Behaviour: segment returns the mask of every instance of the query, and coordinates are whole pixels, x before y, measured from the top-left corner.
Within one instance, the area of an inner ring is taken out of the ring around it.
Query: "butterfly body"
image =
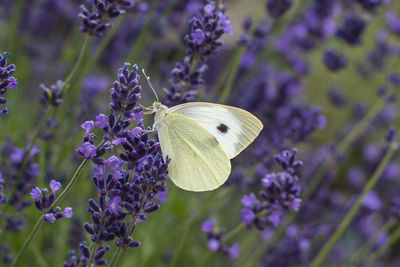
[[[154,128],[157,132],[164,157],[168,156],[171,160],[168,168],[171,179],[175,184],[183,189],[191,191],[209,191],[221,186],[227,179],[231,170],[230,159],[237,155],[255,139],[263,127],[262,123],[254,116],[245,110],[223,105],[201,102],[192,102],[179,105],[169,108],[156,101],[152,106],[155,111]]]

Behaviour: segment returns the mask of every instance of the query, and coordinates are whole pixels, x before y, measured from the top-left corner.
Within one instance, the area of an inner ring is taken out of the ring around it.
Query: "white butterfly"
[[[202,102],[192,102],[179,105],[169,108],[155,101],[152,108],[156,111],[153,127],[157,132],[164,157],[168,156],[171,160],[168,167],[169,175],[174,184],[185,190],[194,191],[207,191],[215,189],[222,185],[227,179],[231,170],[230,159],[235,157],[255,139],[263,128],[263,124],[253,115],[245,110],[229,106]]]
[[[157,99],[150,110],[155,113],[153,129],[157,131],[164,159],[168,156],[171,160],[168,166],[168,173],[173,183],[184,190],[195,191],[207,191],[216,189],[227,180],[231,170],[230,159],[235,157],[255,139],[263,128],[262,122],[246,110],[224,105],[201,102],[192,102],[179,105],[169,108],[158,101],[158,97],[150,83],[149,78],[143,71]]]

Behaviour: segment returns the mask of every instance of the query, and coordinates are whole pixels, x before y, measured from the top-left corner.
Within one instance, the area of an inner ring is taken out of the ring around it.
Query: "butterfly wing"
[[[222,185],[228,178],[231,168],[230,161],[220,144],[217,141],[208,131],[194,121],[180,114],[174,113],[170,113],[165,118],[165,123],[157,130],[161,147],[163,154],[171,159],[168,168],[169,175],[174,184],[183,189],[191,191],[207,191],[212,190]]]
[[[191,102],[171,107],[167,112],[179,113],[193,120],[209,132],[218,142],[222,146],[229,159],[233,158],[249,145],[258,135],[262,129],[263,125],[260,120],[250,113],[245,110],[229,106],[217,104],[201,102]]]

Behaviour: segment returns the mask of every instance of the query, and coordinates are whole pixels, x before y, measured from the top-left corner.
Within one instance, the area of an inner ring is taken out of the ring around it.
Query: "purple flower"
[[[213,219],[209,219],[211,220],[204,221],[202,224],[202,231],[208,233],[212,233],[214,231],[215,225],[215,220]]]
[[[56,219],[53,213],[48,213],[44,215],[44,220],[50,222],[50,223],[54,223]]]
[[[249,195],[244,195],[241,201],[244,207],[247,208],[252,208],[254,205],[256,201],[256,197],[255,197],[254,193],[250,193]]]
[[[271,214],[269,215],[268,219],[275,227],[279,225],[280,222],[283,215],[283,210],[281,206],[279,205],[272,205],[269,210],[270,210]]]
[[[239,243],[234,243],[232,246],[227,249],[227,252],[230,258],[233,259],[237,259],[239,257],[240,253],[240,248],[238,244]]]
[[[79,147],[79,152],[84,155],[85,158],[88,159],[96,156],[96,148],[95,146],[88,142],[84,142],[80,148]]]
[[[251,209],[247,208],[243,208],[241,213],[240,216],[241,219],[243,223],[248,224],[252,224],[254,219],[256,218],[255,214],[254,213]]]
[[[50,187],[52,195],[53,194],[55,194],[57,190],[58,191],[61,187],[61,183],[57,181],[53,180],[51,180],[50,183],[49,187]]]
[[[144,121],[143,120],[144,111],[143,113],[143,111],[139,111],[137,112],[131,113],[131,116],[132,120],[140,122]],[[134,121],[131,121],[131,122],[132,123]]]
[[[73,214],[72,209],[71,207],[66,207],[62,213],[61,213],[63,217],[67,218],[71,218]]]
[[[399,35],[400,35],[400,19],[398,15],[394,12],[392,11],[390,11],[386,13],[386,21],[391,30],[395,33]]]
[[[365,198],[363,202],[363,206],[368,208],[372,210],[378,210],[381,208],[382,204],[382,203],[379,197],[375,191],[370,191],[365,197]]]
[[[4,183],[4,179],[2,177],[2,173],[0,171],[0,183]]]
[[[11,77],[7,80],[8,82],[8,83],[6,87],[6,89],[17,89],[17,79],[13,78],[15,77]]]
[[[115,155],[111,155],[107,160],[103,160],[103,164],[108,165],[111,169],[116,170],[122,169],[124,162],[120,160]]]
[[[107,206],[109,210],[112,214],[117,215],[123,210],[122,206],[119,205],[120,201],[121,203],[121,197],[119,196],[115,196],[117,197],[114,197],[109,201]]]
[[[25,152],[25,150],[18,148],[14,148],[14,149],[11,155],[10,156],[12,161],[17,164],[21,163],[23,159]]]
[[[96,116],[96,123],[95,123],[98,127],[103,129],[108,127],[108,118],[107,116],[103,114],[100,114]]]
[[[197,29],[192,33],[190,35],[192,38],[194,43],[198,45],[201,45],[204,41],[205,37],[204,33],[201,29]]]
[[[94,174],[97,179],[102,180],[104,179],[106,173],[106,169],[105,165],[97,165],[95,169],[94,167]]]
[[[209,250],[213,252],[219,251],[218,250],[220,246],[219,241],[216,239],[213,238],[209,240],[207,245],[208,245]]]
[[[141,134],[143,130],[141,127],[136,127],[134,128],[130,131],[129,131],[128,135],[131,136],[135,136],[133,137],[140,138],[141,136]]]
[[[156,194],[156,198],[159,202],[161,204],[165,203],[167,200],[167,192],[159,192]]]
[[[203,10],[204,12],[204,16],[207,17],[212,15],[215,9],[215,5],[211,4],[208,4],[204,6]]]
[[[219,11],[218,17],[219,15],[218,23],[217,21],[217,26],[218,28],[222,28],[224,31],[224,33],[231,35],[233,34],[233,27],[230,23],[230,20],[228,16],[220,12]]]
[[[42,192],[39,187],[36,186],[37,187],[33,188],[32,187],[31,196],[35,201],[38,201],[42,193]]]
[[[299,211],[299,209],[301,205],[302,200],[299,198],[295,198],[291,200],[288,206],[289,209],[295,211]]]
[[[268,188],[269,187],[270,187],[273,182],[274,182],[276,178],[276,174],[272,173],[270,174],[266,174],[262,180],[262,182],[263,186]]]
[[[87,121],[81,124],[81,128],[83,128],[85,132],[85,137],[89,136],[90,133],[94,127],[94,122],[92,121]]]

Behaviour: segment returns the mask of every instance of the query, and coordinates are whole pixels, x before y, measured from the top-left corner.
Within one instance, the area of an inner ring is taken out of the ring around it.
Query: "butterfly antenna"
[[[156,92],[153,87],[150,81],[150,76],[146,75],[145,71],[143,68],[142,71],[147,80],[148,83],[154,94],[156,98],[157,102],[159,102],[159,99]]]

